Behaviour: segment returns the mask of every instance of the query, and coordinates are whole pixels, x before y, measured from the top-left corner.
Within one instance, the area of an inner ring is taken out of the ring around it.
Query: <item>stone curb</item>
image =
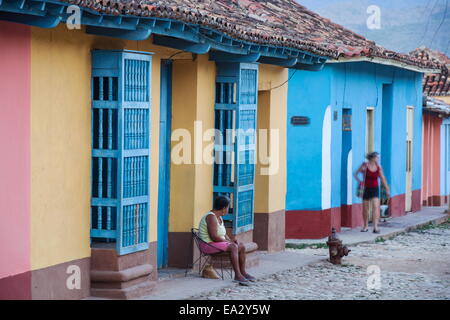
[[[409,232],[413,231],[420,228],[428,225],[431,224],[436,226],[444,223],[447,222],[450,217],[446,212],[443,217],[435,218],[428,221],[405,227],[398,231],[394,231],[377,237],[372,241],[363,241],[359,242],[351,243],[351,245],[356,245],[362,243],[372,243],[382,239],[384,240],[388,240],[399,235]]]

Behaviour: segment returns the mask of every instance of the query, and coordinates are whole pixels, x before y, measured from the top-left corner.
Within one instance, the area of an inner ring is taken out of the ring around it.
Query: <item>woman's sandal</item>
[[[249,280],[244,280],[246,281],[242,280],[233,280],[233,282],[238,283],[240,285],[245,286],[249,286]]]
[[[380,232],[380,230],[379,229],[375,229],[374,228],[373,233],[379,234]]]
[[[364,228],[360,231],[363,232],[368,232],[368,228],[365,228],[364,230]]]
[[[256,282],[257,280],[255,277],[248,275],[244,277],[246,278],[246,279],[251,282]]]

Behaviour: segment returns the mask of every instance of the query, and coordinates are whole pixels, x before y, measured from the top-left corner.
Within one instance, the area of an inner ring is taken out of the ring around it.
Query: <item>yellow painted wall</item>
[[[176,51],[151,45],[151,41],[127,41],[104,37],[86,35],[83,30],[69,31],[62,25],[54,29],[32,28],[31,99],[31,264],[32,270],[90,256],[89,232],[90,228],[91,122],[90,87],[91,64],[90,51],[94,49],[126,49],[153,52],[152,89],[151,170],[150,237],[151,243],[157,239],[157,214],[159,155],[159,103],[160,61],[161,57],[166,57]]]
[[[194,121],[202,121],[202,133],[209,128],[214,128],[214,115],[215,81],[216,71],[214,62],[208,61],[208,55],[199,55],[195,61],[189,60],[174,61],[173,68],[172,127],[172,133],[179,129],[186,129],[190,134],[191,140],[188,145],[190,146],[190,164],[171,164],[171,192],[169,226],[169,232],[188,232],[193,227],[197,225],[202,215],[211,210],[213,189],[213,166],[200,161],[202,164],[195,164],[195,146]],[[172,148],[180,143],[180,141],[172,141]],[[209,142],[202,142],[203,147],[207,146]]]
[[[286,148],[287,104],[287,89],[288,69],[276,66],[262,64],[259,67],[259,83],[258,87],[259,91],[258,114],[258,124],[259,128],[272,129],[279,129],[279,142],[277,147],[277,151],[279,155],[279,168],[276,174],[272,175],[260,175],[261,164],[257,164],[256,170],[255,191],[255,213],[269,213],[285,209],[286,185]],[[272,89],[279,86],[284,83],[280,88]]]
[[[159,157],[160,59],[168,57],[177,51],[152,45],[150,41],[129,41],[86,35],[83,30],[68,31],[64,25],[54,29],[32,28],[31,111],[31,263],[32,270],[43,268],[65,262],[90,256],[89,234],[90,226],[91,123],[90,85],[91,65],[90,53],[92,49],[126,49],[153,52],[152,89],[152,98],[150,226],[149,238],[151,242],[157,241],[157,214]],[[202,120],[203,131],[214,126],[215,63],[208,60],[208,55],[201,55],[192,60],[190,54],[177,55],[173,70],[172,132],[179,127],[189,130],[194,140],[194,120]],[[171,164],[171,192],[169,232],[187,232],[191,227],[196,226],[202,215],[211,209],[212,197],[213,166],[205,163],[176,165]],[[280,169],[277,175],[257,179],[255,206],[256,212],[271,212],[284,209],[285,195],[286,106],[287,86],[267,92],[270,105],[267,121],[270,128],[280,128]],[[287,80],[287,70],[261,64],[259,90],[267,90]],[[266,191],[257,186],[264,183]],[[201,142],[204,148],[209,142]],[[192,161],[195,153],[191,149]]]

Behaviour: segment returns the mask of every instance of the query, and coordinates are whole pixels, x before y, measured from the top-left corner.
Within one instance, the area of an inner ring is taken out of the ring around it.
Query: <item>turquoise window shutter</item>
[[[150,130],[151,94],[151,54],[126,51],[115,51],[93,50],[92,55],[92,185],[91,216],[91,240],[96,241],[116,242],[116,249],[120,255],[148,249],[149,209]]]
[[[217,63],[215,118],[215,128],[222,134],[215,139],[214,191],[214,197],[221,195],[227,195],[232,201],[232,206],[228,215],[223,218],[232,222],[234,234],[242,233],[253,229],[254,221],[254,186],[256,151],[256,141],[258,78],[258,65],[245,63]]]

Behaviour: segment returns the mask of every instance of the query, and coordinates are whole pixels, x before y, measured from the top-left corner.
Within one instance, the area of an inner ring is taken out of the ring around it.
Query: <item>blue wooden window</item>
[[[92,162],[91,239],[95,242],[115,242],[117,251],[121,255],[148,248],[149,209],[150,130],[150,98],[151,54],[128,51],[115,51],[93,50],[92,55]]]
[[[217,63],[215,118],[215,128],[222,134],[215,138],[214,190],[214,197],[221,195],[227,195],[232,201],[230,212],[224,219],[231,222],[234,235],[253,229],[254,215],[254,186],[256,143],[257,101],[258,65],[245,63]]]

